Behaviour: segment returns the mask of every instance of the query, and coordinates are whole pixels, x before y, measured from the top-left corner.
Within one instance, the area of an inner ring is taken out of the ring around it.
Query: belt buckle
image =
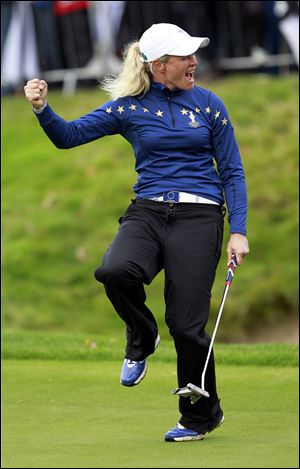
[[[177,191],[171,191],[163,193],[163,201],[165,202],[169,202],[178,203],[179,201],[179,192]]]

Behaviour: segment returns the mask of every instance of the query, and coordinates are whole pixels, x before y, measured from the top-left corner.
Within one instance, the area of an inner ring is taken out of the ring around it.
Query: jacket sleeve
[[[107,103],[94,111],[75,120],[68,122],[55,113],[49,105],[40,113],[36,114],[41,126],[48,137],[57,148],[66,149],[75,147],[92,141],[107,135],[117,134],[122,132],[122,123],[120,119],[109,112],[111,103]]]
[[[213,150],[218,172],[223,186],[228,213],[228,218],[231,233],[238,233],[246,235],[247,199],[247,194],[244,171],[237,142],[234,134],[234,130],[231,124],[229,116],[222,100],[212,93],[210,106],[212,110],[211,116],[212,122],[212,142]]]

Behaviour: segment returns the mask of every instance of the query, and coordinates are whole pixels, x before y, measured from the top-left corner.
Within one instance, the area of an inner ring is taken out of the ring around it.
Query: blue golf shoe
[[[176,442],[189,441],[202,440],[204,437],[206,433],[210,433],[222,424],[224,420],[223,414],[219,422],[215,425],[208,431],[203,433],[188,429],[179,423],[172,429],[165,434],[165,441],[170,442]]]
[[[132,386],[136,385],[143,379],[146,374],[148,365],[146,359],[142,361],[135,361],[125,358],[122,368],[121,373],[121,383],[126,386]]]
[[[195,431],[187,429],[179,423],[176,426],[165,434],[165,441],[176,442],[183,441],[187,441],[202,440],[204,437],[204,433],[199,433]]]
[[[136,361],[125,358],[123,364],[121,372],[120,381],[122,385],[127,386],[132,386],[137,385],[145,377],[147,370],[148,366],[147,359],[140,361]],[[155,350],[160,342],[160,336],[158,335],[155,341]]]

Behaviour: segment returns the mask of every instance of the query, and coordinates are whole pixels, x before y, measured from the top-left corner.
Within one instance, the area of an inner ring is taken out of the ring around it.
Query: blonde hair
[[[150,87],[151,81],[151,76],[153,72],[151,63],[142,62],[139,42],[136,41],[127,45],[124,53],[122,70],[118,76],[108,77],[104,78],[101,84],[101,89],[109,93],[112,99],[115,100],[121,97],[130,96],[135,96],[139,95],[144,96]],[[162,63],[168,60],[168,56],[164,56],[159,59]]]

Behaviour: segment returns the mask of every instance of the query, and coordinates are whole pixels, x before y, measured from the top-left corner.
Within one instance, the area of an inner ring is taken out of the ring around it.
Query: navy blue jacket
[[[43,129],[53,143],[59,148],[71,148],[89,142],[107,135],[120,134],[132,145],[136,160],[135,168],[138,174],[138,179],[133,189],[138,197],[155,197],[169,191],[180,191],[192,193],[212,200],[222,205],[225,199],[229,215],[230,232],[246,234],[247,194],[243,168],[238,147],[227,111],[221,99],[211,92],[198,86],[189,91],[179,90],[171,91],[161,83],[152,83],[150,90],[142,97],[127,97],[107,102],[96,110],[68,123],[55,113],[49,105],[37,116]]]

